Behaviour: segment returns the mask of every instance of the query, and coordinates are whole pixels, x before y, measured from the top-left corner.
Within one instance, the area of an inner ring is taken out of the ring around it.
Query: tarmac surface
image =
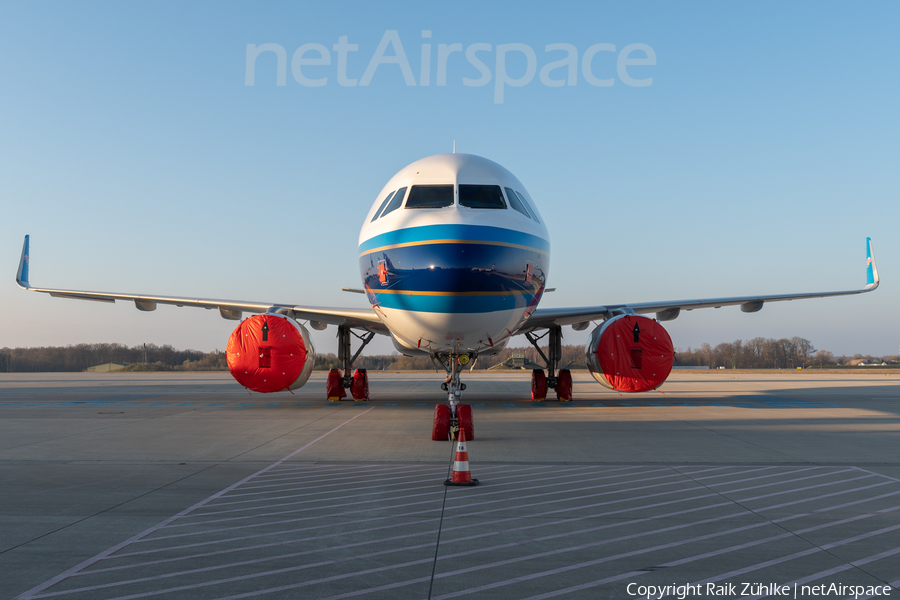
[[[585,373],[575,374],[575,402],[532,404],[528,373],[467,373],[465,400],[473,404],[476,438],[467,444],[472,475],[482,482],[475,488],[445,488],[452,452],[450,443],[430,441],[433,406],[445,399],[436,373],[370,373],[372,402],[325,403],[323,372],[295,394],[249,395],[225,373],[0,374],[0,598],[120,599],[143,598],[237,599],[491,599],[679,597],[685,591],[662,586],[696,585],[689,598],[795,597],[800,598],[900,597],[900,375],[877,373],[750,373],[678,371],[658,393],[623,396],[604,390]]]

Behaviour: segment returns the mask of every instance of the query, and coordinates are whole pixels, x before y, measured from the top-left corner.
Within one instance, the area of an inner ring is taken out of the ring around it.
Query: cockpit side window
[[[392,197],[395,192],[390,192],[381,204],[373,217],[370,222],[374,222],[379,217],[386,206]]]
[[[510,204],[513,208],[527,217],[533,218],[526,207],[522,203],[517,196],[515,191],[507,187],[505,190]]]
[[[442,208],[454,205],[453,185],[415,185],[411,187],[409,196],[405,208]]]
[[[394,195],[390,202],[384,210],[381,216],[383,217],[400,207],[406,193],[407,188],[405,187],[399,189]]]
[[[523,204],[523,205],[527,207],[532,217],[536,222],[540,223],[539,219],[537,218],[537,214],[527,201],[522,193],[516,191],[517,196]]]
[[[466,207],[480,209],[505,209],[506,205],[503,198],[500,186],[494,185],[483,185],[459,184],[459,204]]]

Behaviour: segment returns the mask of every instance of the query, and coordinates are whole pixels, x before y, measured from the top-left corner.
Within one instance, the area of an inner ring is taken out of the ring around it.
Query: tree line
[[[677,366],[704,366],[714,369],[718,368],[739,369],[770,369],[850,366],[862,361],[867,364],[894,363],[898,362],[898,355],[877,357],[870,355],[834,356],[832,352],[825,350],[816,350],[808,339],[796,337],[778,339],[757,337],[747,341],[737,340],[730,343],[721,343],[714,347],[707,343],[702,344],[699,348],[676,351]]]
[[[193,350],[179,350],[169,345],[158,346],[154,344],[128,346],[116,343],[99,343],[62,346],[48,346],[28,348],[0,348],[0,372],[78,372],[97,365],[112,363],[131,365],[133,370],[227,370],[224,353],[216,351],[209,353]]]
[[[194,350],[178,350],[169,345],[160,346],[153,344],[130,346],[114,343],[99,343],[62,346],[47,346],[27,348],[0,348],[0,372],[80,372],[94,366],[110,363],[127,365],[126,371],[223,371],[228,369],[225,355],[222,351],[205,352]],[[429,370],[440,366],[427,357],[407,357],[395,353],[390,355],[363,355],[357,358],[354,367],[372,370]],[[532,348],[507,348],[497,355],[479,357],[473,366],[477,369],[486,369],[511,358],[514,353],[525,353],[527,360],[544,365],[536,350]],[[563,365],[572,368],[584,368],[584,346],[567,345],[562,348]],[[342,366],[335,353],[317,354],[314,369],[325,370]]]
[[[223,371],[228,369],[224,351],[177,350],[170,345],[158,346],[154,344],[130,346],[112,343],[26,348],[0,348],[0,372],[75,372],[106,363],[126,364],[129,371]],[[713,346],[706,343],[696,349],[676,350],[676,366],[741,369],[830,367],[848,365],[863,361],[867,363],[900,362],[897,356],[876,357],[871,355],[835,356],[829,351],[815,349],[810,341],[799,337],[777,339],[757,337],[747,341],[738,340]],[[373,370],[443,370],[428,357],[407,357],[395,353],[390,355],[361,355],[353,367]],[[524,354],[527,361],[542,365],[546,364],[534,347],[505,349],[495,356],[481,356],[466,368],[487,369],[512,358],[514,354]],[[561,368],[585,369],[584,345],[563,345]],[[316,355],[315,370],[325,370],[342,366],[334,352]],[[547,354],[547,346],[541,350]]]

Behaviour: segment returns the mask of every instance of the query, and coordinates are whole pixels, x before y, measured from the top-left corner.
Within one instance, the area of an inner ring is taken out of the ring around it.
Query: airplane
[[[371,308],[334,308],[275,303],[38,288],[29,283],[29,235],[25,239],[16,280],[19,287],[57,297],[105,302],[132,301],[139,311],[154,311],[159,304],[217,309],[223,319],[241,321],[229,339],[226,354],[230,372],[240,384],[253,391],[268,393],[295,389],[307,383],[316,356],[306,325],[318,331],[337,325],[340,368],[330,370],[325,384],[329,401],[340,401],[349,389],[354,401],[369,400],[368,376],[363,368],[352,371],[355,360],[375,335],[388,335],[400,354],[429,357],[446,371],[447,403],[435,406],[432,440],[455,439],[461,428],[469,441],[475,437],[471,406],[462,402],[462,368],[480,355],[498,354],[514,335],[523,335],[537,349],[547,368],[532,371],[532,401],[542,402],[552,388],[561,402],[572,401],[572,379],[569,369],[560,369],[562,326],[582,332],[597,321],[585,350],[588,370],[599,383],[618,392],[643,392],[657,389],[669,376],[675,356],[673,343],[661,323],[677,318],[681,311],[737,305],[746,313],[759,312],[765,303],[866,293],[880,285],[870,238],[866,239],[866,287],[854,290],[635,303],[563,308],[538,308],[549,278],[551,244],[547,227],[526,187],[508,169],[477,155],[451,153],[425,157],[403,168],[385,184],[366,216],[359,235],[359,265],[363,287],[342,289],[367,295]],[[352,335],[362,342],[352,354]],[[547,336],[547,354],[539,343]]]

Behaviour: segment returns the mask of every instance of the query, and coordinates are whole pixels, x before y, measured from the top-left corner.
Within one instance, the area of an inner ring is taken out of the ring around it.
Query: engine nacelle
[[[256,392],[267,393],[299,388],[307,382],[314,366],[315,354],[308,330],[291,318],[278,314],[253,315],[240,323],[229,338],[226,353],[227,364],[232,375],[241,385]]]
[[[643,392],[657,389],[670,374],[674,359],[674,348],[670,337],[662,325],[653,319],[636,315],[620,315],[609,320],[593,331],[586,347],[586,363],[590,372],[599,383],[610,389],[621,392]]]

